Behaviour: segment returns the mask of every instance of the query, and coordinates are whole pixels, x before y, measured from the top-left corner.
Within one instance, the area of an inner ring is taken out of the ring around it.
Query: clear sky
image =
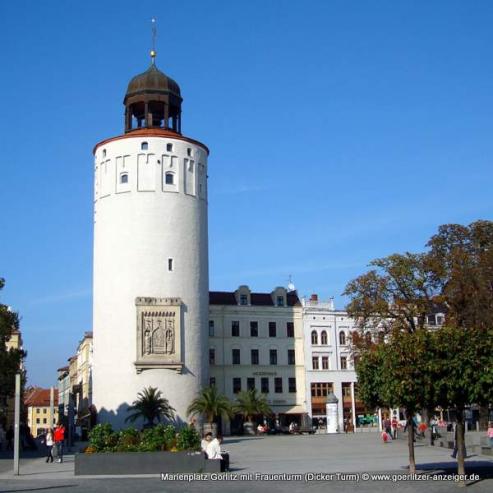
[[[123,98],[128,80],[149,65],[150,17],[158,17],[157,66],[179,82],[184,98],[183,133],[209,145],[210,289],[231,290],[244,283],[257,292],[286,284],[290,273],[301,295],[335,296],[338,308],[345,305],[340,295],[348,281],[365,270],[369,260],[395,252],[420,250],[441,223],[492,219],[493,91],[493,1],[440,1],[272,1],[30,1],[0,2],[0,186],[0,274],[8,282],[0,300],[21,312],[30,384],[47,385],[56,383],[56,370],[72,355],[84,331],[91,329],[93,144],[123,132]]]

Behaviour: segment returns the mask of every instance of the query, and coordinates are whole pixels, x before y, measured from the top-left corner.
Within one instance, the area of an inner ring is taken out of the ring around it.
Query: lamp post
[[[19,475],[19,463],[20,441],[20,405],[21,383],[21,369],[15,374],[15,400],[14,423],[14,472],[13,470],[14,475]]]

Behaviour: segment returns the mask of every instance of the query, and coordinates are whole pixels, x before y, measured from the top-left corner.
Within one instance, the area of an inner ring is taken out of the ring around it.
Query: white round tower
[[[207,164],[208,150],[206,146],[181,134],[181,96],[178,84],[157,69],[153,62],[149,69],[131,80],[125,98],[125,134],[99,142],[95,147],[93,326],[94,339],[93,398],[100,422],[110,422],[117,427],[123,426],[128,407],[147,386],[157,387],[176,410],[176,417],[185,422],[187,407],[207,380],[208,258],[207,185]]]

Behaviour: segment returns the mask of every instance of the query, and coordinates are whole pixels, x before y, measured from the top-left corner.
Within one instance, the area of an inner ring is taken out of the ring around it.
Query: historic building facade
[[[305,413],[305,370],[303,344],[302,307],[295,290],[290,292],[280,286],[269,293],[259,293],[251,292],[248,286],[240,286],[235,292],[210,292],[209,317],[209,384],[214,385],[233,402],[240,391],[255,388],[266,397],[273,411],[282,424]],[[231,431],[237,431],[239,424],[232,421]]]
[[[333,301],[323,302],[319,301],[317,295],[312,295],[309,300],[302,299],[303,311],[303,326],[306,374],[305,383],[305,390],[308,414],[312,417],[315,425],[325,423],[327,395],[332,391],[338,400],[338,429],[342,432],[349,423],[351,428],[356,427],[356,415],[364,411],[362,403],[357,400],[356,384],[357,380],[350,348],[352,331],[358,330],[353,320],[343,311],[335,310]]]
[[[181,134],[181,92],[177,83],[156,68],[154,54],[148,70],[130,80],[125,98],[124,134],[104,140],[94,147],[94,274],[93,331],[94,335],[93,400],[101,419],[122,427],[127,414],[127,408],[144,388],[152,386],[161,390],[175,409],[179,420],[187,421],[186,408],[207,381],[208,268],[207,165],[209,151],[205,145]]]
[[[36,437],[47,432],[47,430],[54,427],[58,421],[58,390],[53,388],[53,408],[51,408],[51,389],[34,387],[26,390],[24,397],[24,404],[27,416],[27,423],[30,429],[32,437]]]

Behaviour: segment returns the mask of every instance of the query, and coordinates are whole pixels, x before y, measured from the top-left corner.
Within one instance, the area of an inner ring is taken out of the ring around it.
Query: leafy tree
[[[468,331],[493,327],[493,222],[481,220],[472,223],[468,226],[449,224],[440,226],[437,234],[432,237],[427,245],[430,249],[428,256],[430,266],[436,282],[440,289],[440,301],[445,305],[447,313],[446,322],[448,327],[458,327]],[[486,430],[488,421],[488,406],[483,404],[480,408],[479,422],[481,430]]]
[[[19,370],[21,363],[26,354],[23,350],[11,348],[7,350],[6,344],[14,332],[19,330],[19,317],[18,313],[14,312],[6,305],[0,303],[0,402],[6,398],[14,396],[15,392],[15,375]],[[0,278],[0,290],[2,290],[5,284],[4,278]]]
[[[393,329],[398,329],[413,332],[424,327],[433,301],[437,293],[437,283],[428,266],[429,261],[425,254],[404,253],[406,254],[394,254],[387,257],[372,261],[370,265],[375,268],[351,281],[347,285],[343,294],[349,297],[350,301],[346,308],[350,316],[356,319],[361,327],[380,327],[389,332]]]
[[[167,399],[163,397],[161,391],[153,387],[149,387],[138,393],[138,398],[134,401],[132,405],[127,408],[127,412],[134,412],[126,418],[125,421],[135,422],[138,418],[143,418],[148,425],[153,426],[156,420],[159,422],[163,417],[172,420],[174,417],[175,409],[170,405]]]
[[[465,474],[465,467],[464,460],[465,456],[464,437],[465,426],[464,419],[464,410],[466,405],[473,403],[486,405],[493,401],[493,328],[483,328],[472,330],[465,330],[459,327],[444,327],[430,335],[429,345],[433,353],[426,372],[430,375],[434,382],[436,393],[435,399],[437,404],[443,407],[454,407],[456,411],[456,434],[458,453],[458,474]]]
[[[242,414],[249,423],[254,415],[271,415],[272,411],[264,395],[258,393],[256,389],[249,389],[251,390],[242,391],[238,393],[235,403],[233,407],[235,413]]]
[[[217,417],[230,417],[232,414],[232,407],[230,402],[226,396],[218,392],[217,388],[214,386],[210,386],[203,389],[199,394],[192,402],[189,406],[187,412],[190,415],[195,415],[200,414],[204,415],[207,422],[211,425]]]

